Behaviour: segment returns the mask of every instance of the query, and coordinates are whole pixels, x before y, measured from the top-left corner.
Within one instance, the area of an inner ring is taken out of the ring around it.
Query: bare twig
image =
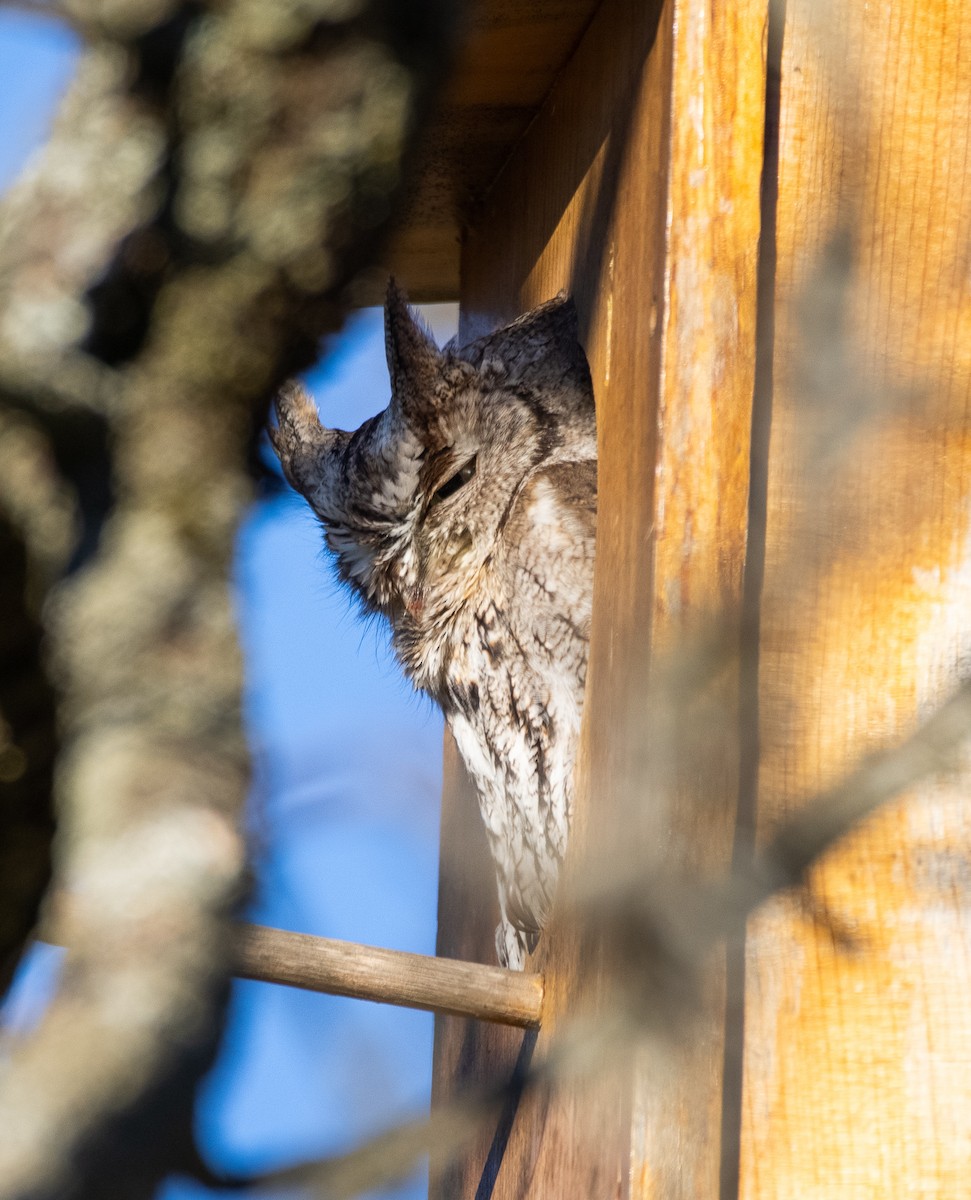
[[[855,825],[888,801],[935,774],[954,769],[959,750],[971,735],[971,681],[966,682],[901,744],[870,756],[860,767],[834,789],[817,795],[799,813],[782,824],[758,859],[754,878],[766,897],[783,887],[798,885],[820,857]]]
[[[575,1017],[559,1031],[548,1053],[503,1086],[470,1093],[433,1112],[429,1119],[403,1125],[366,1142],[348,1154],[248,1181],[247,1187],[290,1184],[311,1187],[316,1195],[336,1200],[381,1187],[407,1174],[426,1153],[443,1162],[459,1152],[510,1096],[532,1087],[550,1085],[567,1076],[601,1071],[629,1056],[634,1042],[648,1037],[660,1050],[662,1041],[691,1035],[691,990],[700,967],[722,937],[740,934],[753,910],[781,890],[798,885],[823,853],[878,807],[935,772],[950,768],[960,747],[971,735],[971,686],[969,682],[902,743],[871,758],[837,787],[808,801],[802,811],[782,825],[758,860],[722,883],[704,887],[695,879],[645,881],[642,871],[591,870],[599,893],[595,903],[602,920],[606,903],[614,928],[635,923],[640,934],[624,940],[623,983],[609,995],[607,1009],[593,1017]],[[582,902],[588,906],[593,900],[588,892]]]

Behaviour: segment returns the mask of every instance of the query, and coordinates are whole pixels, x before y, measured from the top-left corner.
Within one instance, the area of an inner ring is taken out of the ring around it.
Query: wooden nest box
[[[438,1200],[595,1200],[618,1197],[868,1198],[960,1196],[971,1174],[971,821],[960,755],[943,778],[892,757],[963,681],[971,651],[971,7],[958,0],[899,0],[892,4],[684,0],[487,0],[424,152],[424,169],[388,264],[418,300],[460,298],[462,335],[478,335],[566,288],[575,296],[598,401],[600,506],[593,633],[574,846],[577,862],[606,829],[631,827],[630,844],[644,848],[644,881],[669,880],[689,925],[709,919],[703,896],[722,895],[732,862],[743,877],[776,830],[827,797],[875,752],[898,769],[889,800],[818,860],[800,888],[777,893],[701,962],[688,1002],[663,1011],[631,982],[631,1050],[606,1073],[582,1074],[531,1091],[455,1165],[432,1170]],[[442,1016],[436,1034],[435,1101],[542,1057],[584,1002],[607,1023],[620,985],[594,932],[581,948],[574,922],[562,915],[543,938],[533,966],[546,974],[546,1018],[538,1035]],[[439,954],[493,963],[494,885],[472,795],[448,746]]]

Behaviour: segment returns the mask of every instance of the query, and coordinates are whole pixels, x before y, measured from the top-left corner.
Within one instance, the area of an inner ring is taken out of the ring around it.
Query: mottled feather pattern
[[[505,327],[464,347],[437,348],[392,283],[386,308],[386,343],[393,398],[386,409],[353,433],[325,429],[303,389],[289,384],[277,399],[278,426],[270,432],[288,478],[319,516],[341,577],[358,593],[367,610],[389,618],[395,652],[411,680],[440,704],[475,786],[496,866],[502,920],[497,931],[497,951],[502,964],[521,969],[548,917],[572,819],[572,778],[580,722],[589,637],[596,510],[596,436],[592,387],[571,301],[561,296]]]

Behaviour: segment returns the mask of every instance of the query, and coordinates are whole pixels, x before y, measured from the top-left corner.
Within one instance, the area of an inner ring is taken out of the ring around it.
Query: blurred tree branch
[[[315,357],[321,335],[338,327],[348,302],[348,286],[382,246],[420,124],[451,59],[460,7],[445,0],[304,0],[179,3],[174,0],[67,0],[62,11],[88,42],[49,144],[5,199],[0,223],[0,409],[35,447],[49,482],[9,476],[0,494],[4,523],[0,626],[22,650],[26,688],[47,689],[19,579],[40,578],[46,537],[73,571],[49,592],[43,605],[50,666],[59,696],[57,876],[72,903],[53,921],[71,950],[60,992],[35,1036],[13,1048],[0,1073],[0,1195],[4,1197],[148,1196],[165,1173],[194,1161],[189,1130],[194,1085],[213,1054],[234,953],[227,923],[245,887],[245,856],[238,824],[248,771],[239,715],[240,664],[228,584],[234,534],[251,487],[246,463],[272,389]],[[3,795],[4,831],[41,829],[18,856],[27,886],[0,898],[5,964],[22,944],[47,873],[49,776],[55,745],[50,704],[32,744],[6,691],[3,760],[24,758],[29,800]]]

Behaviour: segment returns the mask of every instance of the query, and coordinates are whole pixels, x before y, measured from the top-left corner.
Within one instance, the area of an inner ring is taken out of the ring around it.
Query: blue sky
[[[257,880],[251,919],[305,932],[430,953],[434,951],[442,723],[437,709],[411,692],[391,658],[384,629],[363,624],[332,580],[319,531],[302,501],[289,493],[254,504],[240,532],[236,568],[238,614],[247,668],[246,720],[257,773],[249,812]],[[336,1151],[428,1104],[433,1021],[425,1014],[255,983],[238,983],[222,1055],[205,1088],[197,1116],[202,1144],[214,1165],[245,1172]],[[6,187],[45,134],[78,51],[73,35],[52,21],[0,9],[0,188]],[[388,393],[379,310],[359,312],[307,380],[328,423],[349,429],[385,405]],[[35,997],[50,986],[52,961],[41,954],[5,1015],[12,1024],[27,1024]],[[424,311],[440,342],[452,335],[458,315],[451,305]],[[407,1200],[426,1194],[421,1174],[389,1194]],[[173,1182],[164,1191],[166,1200],[182,1200],[203,1194],[197,1187]]]

